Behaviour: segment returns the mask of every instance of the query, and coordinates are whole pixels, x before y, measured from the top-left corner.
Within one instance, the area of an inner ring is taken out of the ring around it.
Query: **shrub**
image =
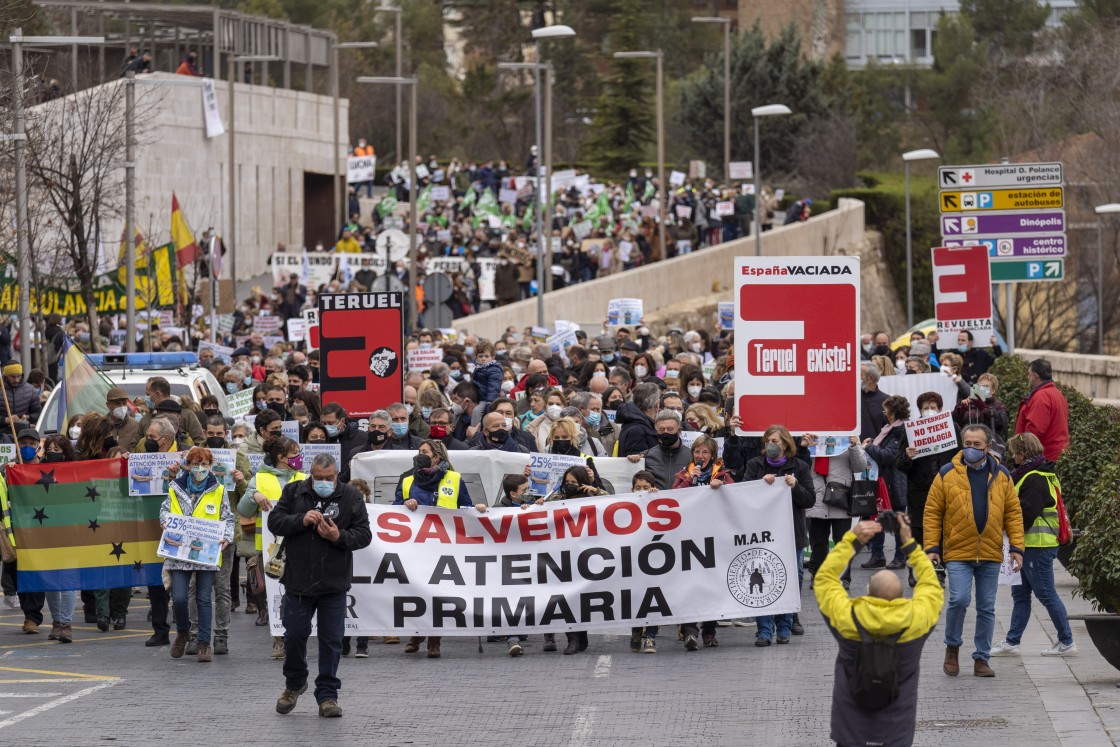
[[[1114,613],[1120,611],[1120,496],[1120,465],[1111,462],[1101,471],[1092,489],[1080,502],[1079,515],[1082,531],[1069,565],[1069,572],[1078,579],[1078,586],[1073,594],[1092,601],[1096,609]]]

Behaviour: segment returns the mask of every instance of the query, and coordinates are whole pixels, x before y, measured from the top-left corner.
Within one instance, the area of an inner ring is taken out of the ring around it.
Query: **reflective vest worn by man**
[[[257,491],[264,495],[274,506],[280,498],[284,487],[276,475],[262,470],[256,474],[256,485]],[[255,548],[257,552],[262,552],[263,520],[262,512],[258,510],[255,519],[256,530],[255,539]],[[310,475],[296,470],[292,475],[288,482],[307,480]]]

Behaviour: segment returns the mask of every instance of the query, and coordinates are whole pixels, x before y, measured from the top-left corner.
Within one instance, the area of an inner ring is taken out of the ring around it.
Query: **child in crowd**
[[[643,627],[639,626],[631,628],[630,650],[635,653],[643,653],[656,654],[656,649],[655,639],[660,626],[651,626]],[[640,493],[651,493],[657,491],[656,480],[653,474],[645,469],[635,473],[632,478],[631,492]]]

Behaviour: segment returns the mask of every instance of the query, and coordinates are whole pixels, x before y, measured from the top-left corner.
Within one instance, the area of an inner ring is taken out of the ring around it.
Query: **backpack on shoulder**
[[[857,706],[864,710],[871,711],[881,710],[895,701],[899,697],[900,659],[896,646],[906,628],[891,636],[880,637],[871,635],[860,623],[853,608],[851,612],[853,622],[860,636],[860,643],[855,657],[854,666],[849,682],[850,691]]]

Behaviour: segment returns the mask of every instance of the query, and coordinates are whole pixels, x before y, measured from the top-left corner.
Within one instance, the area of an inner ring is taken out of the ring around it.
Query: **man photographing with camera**
[[[878,521],[860,521],[831,550],[815,576],[814,589],[820,610],[839,645],[834,674],[830,737],[843,747],[856,747],[871,744],[898,747],[911,745],[915,731],[920,658],[924,644],[938,619],[944,595],[932,563],[912,537],[908,516],[887,511],[881,513]],[[877,535],[896,526],[902,543],[901,551],[917,580],[912,599],[904,599],[902,579],[891,570],[882,570],[871,576],[866,595],[851,599],[839,578],[857,552]]]
[[[1021,506],[1010,474],[989,452],[993,436],[987,425],[966,425],[961,432],[962,450],[934,478],[926,502],[923,524],[926,552],[932,560],[943,562],[948,576],[949,602],[946,617],[944,673],[956,677],[960,670],[958,658],[964,623],[974,584],[976,588],[976,625],[974,639],[974,676],[995,677],[988,663],[995,622],[995,604],[1000,566],[1003,561],[1003,535],[1009,538],[1011,569],[1016,572],[1022,564],[1024,535]]]

